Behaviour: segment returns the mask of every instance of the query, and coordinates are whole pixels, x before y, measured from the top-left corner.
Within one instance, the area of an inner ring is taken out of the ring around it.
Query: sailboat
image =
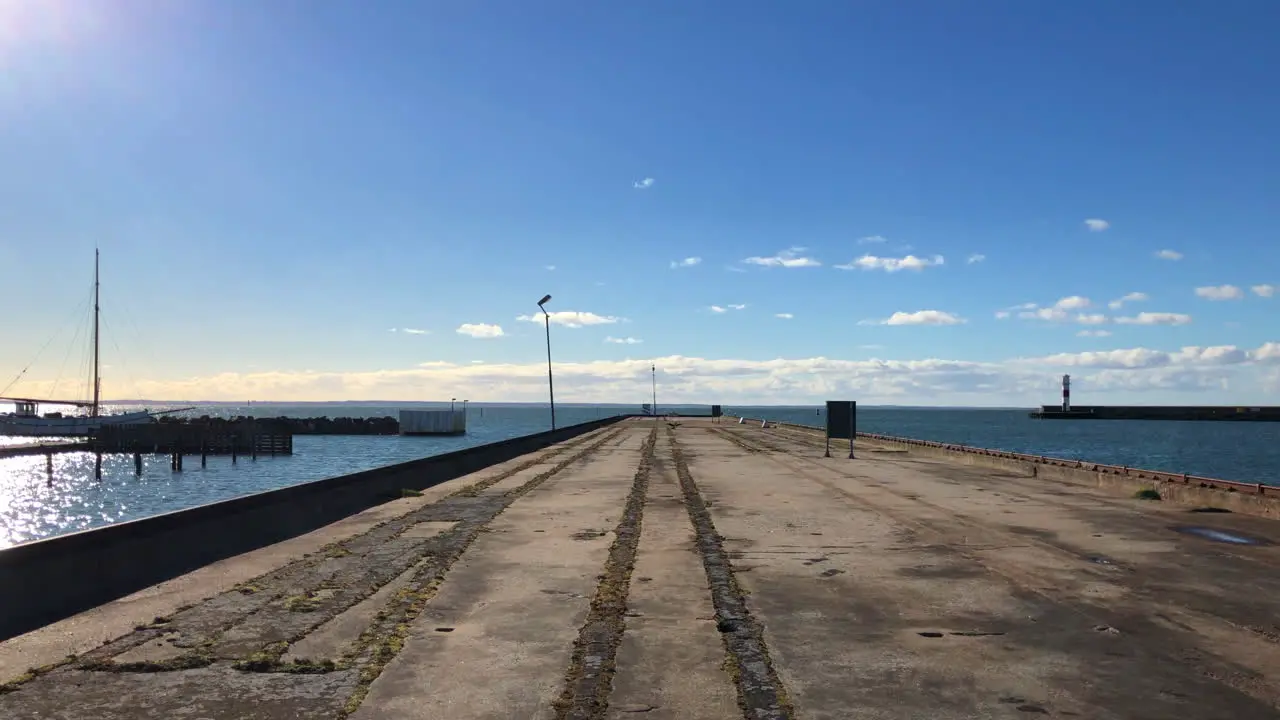
[[[57,436],[87,436],[105,425],[129,425],[155,422],[152,413],[145,411],[111,414],[101,413],[99,269],[99,252],[95,249],[94,286],[94,312],[92,340],[93,357],[92,366],[92,399],[88,401],[0,397],[0,401],[12,402],[15,406],[15,412],[0,414],[0,436],[26,436],[30,437]],[[68,405],[87,410],[87,414],[66,416],[58,412],[39,414],[39,405]]]

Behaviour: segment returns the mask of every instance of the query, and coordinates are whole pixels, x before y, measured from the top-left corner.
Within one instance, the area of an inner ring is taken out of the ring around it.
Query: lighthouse
[[[1064,374],[1062,377],[1062,413],[1070,412],[1070,375]]]

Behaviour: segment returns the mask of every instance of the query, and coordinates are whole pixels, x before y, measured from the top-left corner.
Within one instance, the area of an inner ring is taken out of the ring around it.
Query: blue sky
[[[1280,244],[1274,239],[1280,216],[1280,100],[1271,90],[1280,61],[1280,7],[1256,1],[1172,6],[1157,2],[908,2],[810,3],[366,2],[278,0],[269,3],[0,0],[0,307],[0,389],[31,363],[11,393],[71,389],[72,315],[88,287],[94,245],[102,247],[109,396],[200,399],[541,399],[545,353],[535,300],[550,292],[557,315],[552,337],[564,400],[641,402],[655,361],[668,398],[698,402],[811,402],[833,397],[906,404],[1034,404],[1054,401],[1058,374],[1074,373],[1077,402],[1280,403]]]

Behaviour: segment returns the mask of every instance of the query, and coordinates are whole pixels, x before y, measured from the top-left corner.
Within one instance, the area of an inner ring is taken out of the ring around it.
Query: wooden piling
[[[143,466],[142,455],[138,451],[133,454],[134,461],[135,473],[137,475],[141,475],[143,471]]]
[[[102,480],[102,452],[97,452],[95,460],[95,480]]]
[[[201,467],[203,468],[207,467],[207,459],[208,449],[207,442],[201,442]]]

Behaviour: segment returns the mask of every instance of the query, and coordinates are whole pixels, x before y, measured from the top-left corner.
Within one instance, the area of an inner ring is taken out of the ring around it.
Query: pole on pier
[[[850,401],[849,406],[849,459],[855,459],[854,452],[854,446],[856,434],[856,401]]]
[[[142,455],[138,452],[134,452],[134,461],[135,475],[141,475],[143,470],[143,466]]]

